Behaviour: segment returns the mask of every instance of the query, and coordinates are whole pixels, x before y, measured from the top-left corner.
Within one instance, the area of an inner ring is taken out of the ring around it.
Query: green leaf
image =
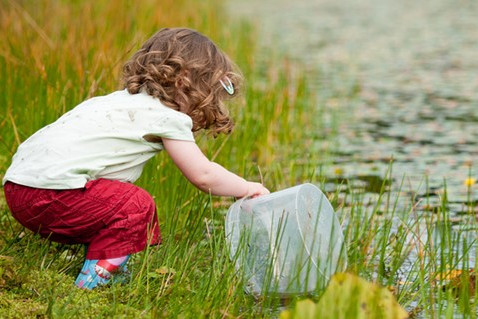
[[[408,314],[398,303],[393,295],[388,289],[380,287],[357,276],[346,273],[340,273],[333,276],[326,290],[317,304],[309,299],[299,301],[292,310],[285,310],[280,315],[280,319],[310,319],[315,318],[330,319],[347,318],[370,319],[403,319],[408,318]]]

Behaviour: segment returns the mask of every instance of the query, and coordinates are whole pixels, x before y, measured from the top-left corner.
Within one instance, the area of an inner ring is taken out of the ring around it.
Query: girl
[[[154,200],[146,191],[132,184],[138,179],[146,162],[164,148],[173,161],[188,180],[202,191],[215,195],[240,197],[267,194],[268,190],[259,183],[247,181],[206,158],[195,143],[193,132],[203,129],[208,130],[214,135],[231,132],[233,125],[222,103],[228,98],[236,95],[241,78],[229,58],[207,37],[191,29],[176,28],[161,30],[151,37],[123,67],[124,90],[86,100],[51,124],[41,129],[20,145],[3,179],[6,200],[13,216],[24,226],[42,236],[61,243],[80,243],[88,245],[85,262],[75,283],[78,287],[91,289],[109,282],[112,274],[124,272],[129,255],[143,250],[147,244],[157,244],[161,242]]]

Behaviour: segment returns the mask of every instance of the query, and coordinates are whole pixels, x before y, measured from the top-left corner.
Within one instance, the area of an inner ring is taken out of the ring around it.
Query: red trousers
[[[5,183],[4,190],[7,203],[14,218],[20,222],[23,226],[44,237],[57,242],[69,244],[88,244],[87,259],[103,259],[119,257],[144,250],[147,244],[159,244],[161,240],[154,200],[146,191],[132,184],[113,180],[99,179],[87,183],[84,188],[68,190],[54,190],[33,188],[9,182]]]

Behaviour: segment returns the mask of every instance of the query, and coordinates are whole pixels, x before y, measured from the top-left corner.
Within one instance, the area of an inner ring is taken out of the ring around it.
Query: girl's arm
[[[163,145],[173,161],[183,174],[191,183],[204,192],[211,193],[212,195],[241,197],[248,196],[257,196],[270,193],[261,183],[251,182],[247,181],[214,162],[209,161],[196,144],[195,142],[177,140],[162,138]]]

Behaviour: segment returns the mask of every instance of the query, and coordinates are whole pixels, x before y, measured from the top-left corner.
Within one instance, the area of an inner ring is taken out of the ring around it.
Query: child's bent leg
[[[76,244],[81,243],[89,245],[86,257],[89,261],[84,267],[86,271],[92,264],[91,260],[109,259],[129,255],[143,250],[147,244],[157,244],[161,241],[154,200],[146,191],[130,183],[103,179],[89,181],[84,188],[69,190],[53,190],[37,189],[11,183],[5,184],[5,196],[13,216],[26,227],[46,238],[63,243]]]
[[[95,234],[91,239],[86,257],[88,259],[105,259],[128,255],[134,253],[144,250],[148,244],[157,244],[161,241],[154,200],[146,191],[129,183],[131,190],[121,199],[121,204],[116,207],[116,213],[111,216],[104,227]]]
[[[88,259],[98,259],[122,256],[143,250],[148,240],[150,244],[157,244],[161,242],[154,201],[151,196],[144,190],[132,184],[112,180],[100,179],[89,181],[83,189],[61,190],[39,189],[7,182],[4,187],[6,201],[14,218],[27,228],[40,235],[53,241],[68,244],[88,244]]]
[[[126,272],[125,266],[130,254],[143,250],[147,244],[156,244],[160,242],[160,236],[157,220],[155,203],[151,196],[145,191],[133,185],[129,184],[130,189],[124,197],[121,204],[117,206],[117,212],[108,220],[108,224],[103,228],[94,236],[89,244],[85,262],[82,269],[75,283],[79,287],[88,289],[92,289],[100,285],[107,284],[111,280],[115,281],[122,276],[117,275]]]

